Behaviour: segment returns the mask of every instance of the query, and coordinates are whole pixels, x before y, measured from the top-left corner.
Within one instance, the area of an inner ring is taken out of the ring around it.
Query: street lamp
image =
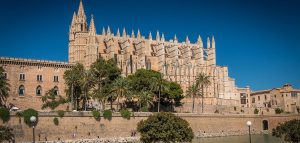
[[[32,123],[33,133],[33,143],[35,143],[35,125],[37,118],[35,116],[31,116],[30,119],[31,125]]]
[[[252,122],[251,121],[247,121],[247,123],[246,123],[248,127],[249,131],[249,142],[251,143],[251,136],[250,127],[252,124]]]

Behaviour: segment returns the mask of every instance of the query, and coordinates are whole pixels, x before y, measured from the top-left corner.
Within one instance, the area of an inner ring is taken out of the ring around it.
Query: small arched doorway
[[[263,130],[268,130],[268,120],[263,120],[262,122]]]

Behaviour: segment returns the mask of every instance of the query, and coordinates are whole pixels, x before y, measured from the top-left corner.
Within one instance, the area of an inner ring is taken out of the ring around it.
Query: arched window
[[[268,130],[268,120],[263,120],[262,125],[263,123],[263,130]]]
[[[19,96],[24,96],[25,92],[25,88],[24,85],[20,85],[19,88]]]
[[[39,84],[39,86],[37,86],[36,91],[36,96],[41,96],[42,94],[42,88]]]
[[[59,95],[59,90],[57,86],[55,86],[54,89],[54,93],[55,95]]]

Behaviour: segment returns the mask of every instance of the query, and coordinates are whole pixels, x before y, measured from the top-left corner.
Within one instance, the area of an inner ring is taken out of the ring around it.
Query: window
[[[55,86],[54,89],[54,93],[55,95],[59,95],[59,90],[57,86]]]
[[[252,103],[255,103],[255,97],[252,98]]]
[[[19,96],[24,96],[25,92],[25,88],[24,85],[20,85],[19,88]]]
[[[9,79],[7,77],[7,73],[5,71],[4,73],[4,79]]]
[[[19,80],[25,80],[25,74],[23,72],[21,75],[20,73]]]
[[[54,82],[58,82],[58,76],[54,76]]]
[[[42,81],[42,75],[37,75],[37,81]]]
[[[39,84],[39,86],[37,86],[36,91],[36,96],[41,96],[42,94],[42,88]]]
[[[283,93],[282,96],[283,97],[284,97]]]
[[[260,101],[260,96],[258,96],[258,101]]]
[[[265,102],[267,100],[267,96],[265,95],[264,94]]]

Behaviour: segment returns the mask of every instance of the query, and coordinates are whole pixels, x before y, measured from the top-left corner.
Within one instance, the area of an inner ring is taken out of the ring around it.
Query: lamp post
[[[30,119],[31,125],[32,123],[33,133],[33,143],[35,143],[35,129],[36,117],[35,116],[31,116]]]
[[[247,121],[247,123],[246,123],[248,127],[249,133],[249,142],[251,143],[251,135],[250,128],[252,124],[252,122],[251,121]]]

